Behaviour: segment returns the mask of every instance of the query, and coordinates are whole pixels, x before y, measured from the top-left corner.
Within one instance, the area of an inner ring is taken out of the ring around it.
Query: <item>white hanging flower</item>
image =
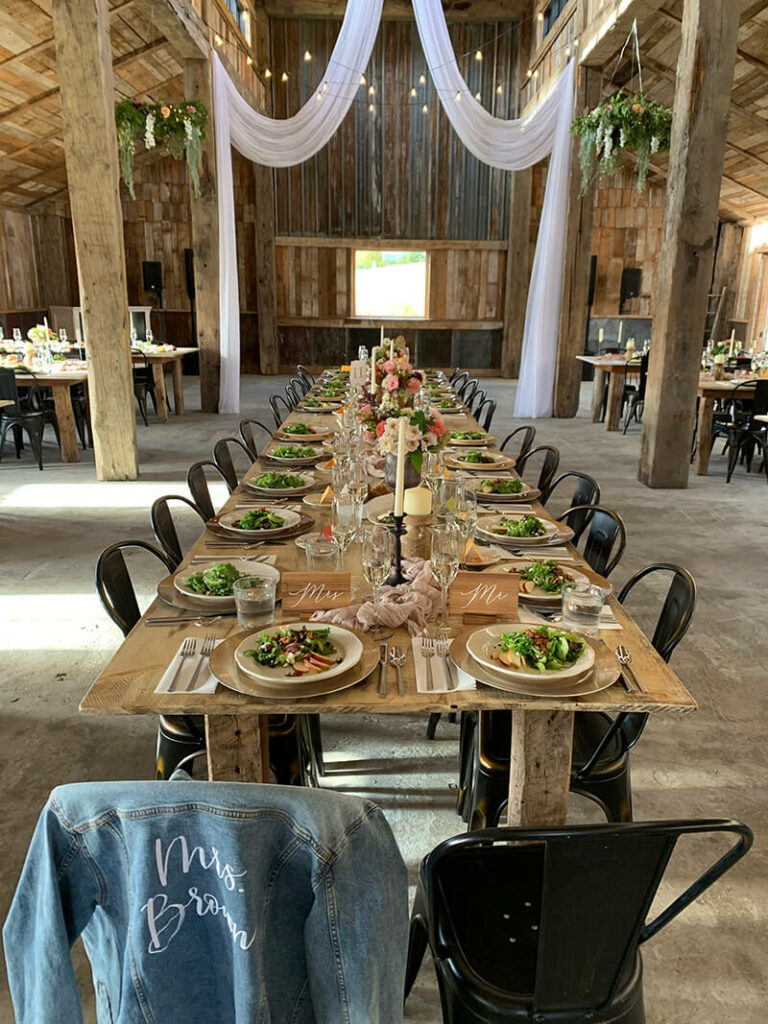
[[[620,131],[620,143],[619,141],[620,148],[625,148],[626,144],[626,136],[624,128],[621,128]]]
[[[150,150],[156,146],[156,140],[154,134],[155,114],[148,113],[145,124],[144,143],[147,150]]]
[[[187,138],[191,140],[193,137],[193,127],[192,123],[190,119],[185,117],[184,120],[184,125],[185,131]]]
[[[651,139],[650,146],[650,153],[655,154],[659,149],[659,141],[658,137],[654,135]]]
[[[613,149],[613,137],[610,132],[606,134],[604,148],[604,159],[609,160]]]
[[[603,125],[601,121],[597,128],[595,140],[595,149],[597,154],[601,152],[603,137]]]

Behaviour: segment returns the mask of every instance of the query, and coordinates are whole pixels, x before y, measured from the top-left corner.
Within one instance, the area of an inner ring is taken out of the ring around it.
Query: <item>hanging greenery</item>
[[[147,151],[162,143],[174,159],[186,158],[194,195],[199,196],[199,171],[201,163],[201,141],[205,138],[208,113],[204,104],[198,101],[183,101],[180,105],[162,104],[148,105],[125,99],[115,103],[115,115],[122,176],[129,190],[131,197],[135,199],[133,168],[133,163],[137,142],[142,142]]]
[[[636,154],[638,171],[637,190],[640,195],[644,190],[650,159],[654,153],[669,151],[672,116],[672,110],[642,94],[628,95],[621,89],[592,109],[586,111],[572,122],[571,131],[581,137],[582,192],[586,191],[596,161],[599,175],[610,175],[617,171],[623,150]]]

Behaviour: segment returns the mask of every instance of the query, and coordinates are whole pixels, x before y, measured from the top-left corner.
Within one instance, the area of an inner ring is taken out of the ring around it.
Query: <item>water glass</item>
[[[347,491],[340,494],[335,495],[332,501],[331,516],[331,529],[333,537],[341,552],[340,568],[344,570],[347,549],[354,538],[359,528],[361,512],[358,503],[350,493]]]
[[[14,342],[18,343],[22,343],[22,336],[20,328],[13,328],[13,338]]]
[[[339,548],[336,542],[323,536],[319,536],[311,540],[307,540],[304,545],[308,571],[334,572],[338,570]]]
[[[237,578],[233,585],[233,590],[238,623],[243,628],[260,628],[268,625],[274,621],[276,582],[275,578],[267,578],[255,576]]]
[[[562,628],[587,635],[596,635],[599,630],[599,620],[605,597],[605,593],[602,588],[594,584],[586,582],[576,582],[563,585],[561,593],[562,607]]]
[[[437,508],[439,492],[444,476],[444,464],[442,451],[436,451],[434,452],[427,452],[424,459],[423,470],[424,482],[432,492],[433,496],[433,507]]]
[[[449,589],[458,572],[463,542],[461,533],[453,522],[449,521],[442,525],[435,525],[432,532],[430,564],[433,576],[441,588],[442,596],[442,610],[437,629],[439,635],[446,637],[452,635],[448,622]]]
[[[369,357],[368,350],[366,346],[360,345],[358,349],[358,359],[360,360],[367,361]]]

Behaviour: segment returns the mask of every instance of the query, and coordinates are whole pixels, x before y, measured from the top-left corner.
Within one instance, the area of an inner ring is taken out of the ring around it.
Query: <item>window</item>
[[[423,251],[356,250],[354,254],[354,314],[359,317],[396,318],[425,318],[427,314],[427,252]]]
[[[250,42],[250,32],[249,15],[242,0],[225,0],[226,5],[232,14],[244,37]]]
[[[543,23],[542,38],[546,37],[549,32],[567,4],[568,0],[551,0],[544,11],[544,18]]]

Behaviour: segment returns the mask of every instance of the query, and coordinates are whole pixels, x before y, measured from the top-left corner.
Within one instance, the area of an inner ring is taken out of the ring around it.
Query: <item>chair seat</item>
[[[588,761],[612,725],[612,718],[596,711],[575,715],[572,754],[572,773],[577,773]],[[593,769],[594,773],[603,773],[621,769],[626,753],[618,731],[612,738]]]

